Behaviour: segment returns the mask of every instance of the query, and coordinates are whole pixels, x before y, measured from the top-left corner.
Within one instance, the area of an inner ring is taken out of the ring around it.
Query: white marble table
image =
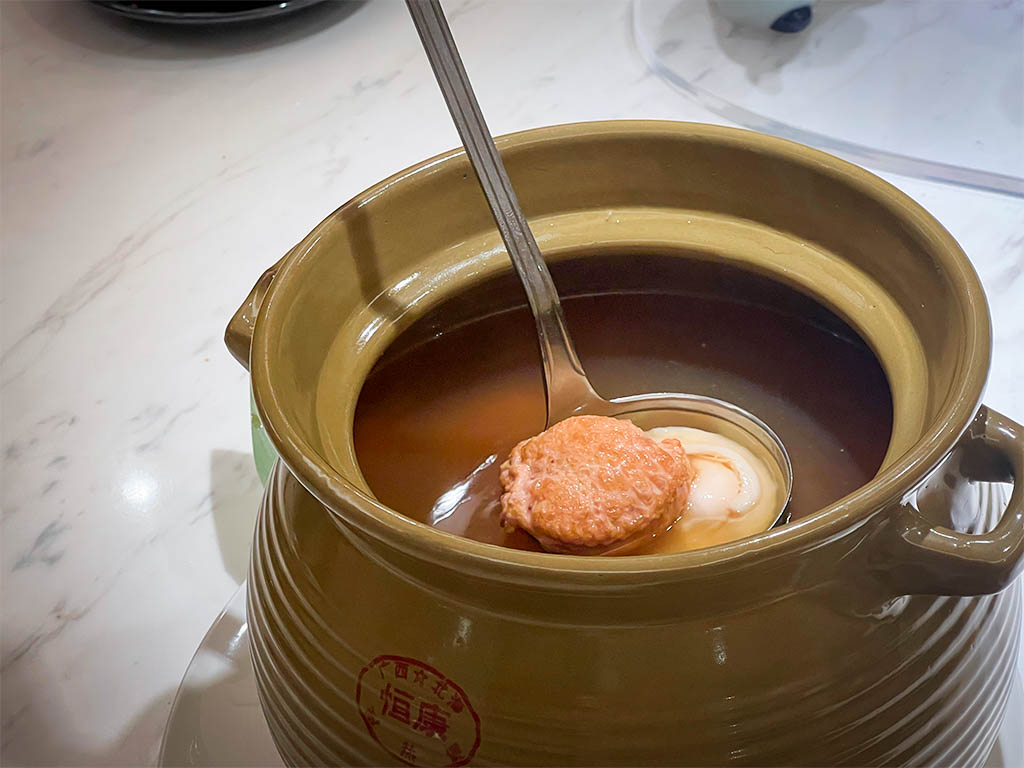
[[[222,327],[260,272],[339,204],[377,179],[458,142],[402,5],[392,0],[316,8],[282,22],[242,31],[136,27],[78,1],[4,0],[2,14],[2,559],[2,763],[7,764],[144,764],[154,761],[174,690],[209,624],[242,579],[260,487],[250,457],[247,376],[221,345]],[[451,0],[447,9],[493,131],[505,132],[549,123],[627,117],[712,120],[711,116],[650,75],[631,44],[628,4],[620,0],[487,2]],[[1024,421],[1024,202],[891,176],[946,225],[970,255],[988,291],[996,334],[987,404]]]

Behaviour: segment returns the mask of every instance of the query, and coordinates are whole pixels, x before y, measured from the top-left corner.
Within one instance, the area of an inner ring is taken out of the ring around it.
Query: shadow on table
[[[170,704],[175,694],[175,690],[168,690],[157,697],[127,725],[107,749],[90,751],[79,746],[71,722],[57,723],[53,712],[35,702],[26,702],[24,717],[18,719],[18,731],[46,738],[42,751],[36,738],[19,738],[3,744],[2,765],[23,766],[55,764],[81,766],[120,766],[139,765],[143,759],[150,764],[155,764],[158,758],[160,739],[166,723]],[[39,699],[45,697],[46,689],[35,681]],[[96,706],[102,706],[102,697],[97,695]]]
[[[246,579],[250,548],[263,491],[251,454],[226,450],[213,450],[210,456],[210,505],[217,540],[225,570],[239,585]]]
[[[367,0],[331,0],[284,15],[268,19],[224,24],[196,25],[177,25],[128,19],[85,0],[26,0],[20,4],[6,3],[4,11],[7,21],[14,29],[14,37],[27,37],[28,30],[18,30],[19,26],[34,23],[50,34],[82,48],[98,51],[113,56],[138,59],[204,59],[243,54],[291,42],[317,33],[341,21],[362,7]]]

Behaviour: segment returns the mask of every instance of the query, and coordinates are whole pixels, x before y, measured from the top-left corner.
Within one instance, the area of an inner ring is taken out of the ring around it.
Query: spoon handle
[[[536,241],[521,210],[505,168],[485,122],[442,9],[438,0],[406,0],[409,10],[438,83],[481,186],[512,262],[523,284],[536,324],[542,358],[547,399],[547,425],[567,417],[600,399],[595,393],[584,372],[567,329],[556,289]]]

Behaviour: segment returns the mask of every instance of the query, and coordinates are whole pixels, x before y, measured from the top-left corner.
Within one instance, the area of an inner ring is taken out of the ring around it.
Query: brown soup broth
[[[795,472],[789,515],[797,520],[844,496],[873,478],[886,452],[892,427],[892,401],[884,371],[866,344],[838,316],[791,288],[730,266],[694,259],[620,254],[562,261],[552,268],[580,359],[599,393],[609,397],[652,391],[692,392],[721,398],[746,408],[767,422],[787,445]],[[381,502],[413,518],[482,541],[532,549],[539,548],[524,532],[506,536],[499,527],[499,467],[515,443],[544,429],[544,393],[534,325],[516,278],[510,273],[485,282],[439,305],[405,331],[374,367],[359,396],[354,425],[355,448],[365,480]]]

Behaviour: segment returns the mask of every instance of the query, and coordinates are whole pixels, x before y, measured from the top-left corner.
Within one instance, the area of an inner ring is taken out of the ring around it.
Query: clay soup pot
[[[391,341],[431,306],[511,267],[463,151],[450,152],[395,175],[344,204],[262,277],[227,329],[227,346],[250,369],[258,412],[280,456],[259,517],[249,582],[249,619],[261,701],[280,751],[289,763],[524,764],[981,764],[995,738],[1013,671],[1020,619],[1019,574],[1024,553],[1024,490],[1016,481],[1007,505],[1004,483],[1023,477],[1022,427],[980,404],[990,357],[990,320],[979,279],[953,238],[911,199],[866,171],[807,147],[744,131],[687,123],[625,121],[549,127],[504,137],[497,142],[544,254],[551,263],[588,254],[651,253],[727,263],[793,287],[831,310],[856,330],[879,358],[892,388],[893,428],[883,466],[871,482],[807,518],[728,545],[671,555],[591,559],[509,550],[440,532],[378,503],[362,477],[349,431],[340,440],[320,428],[325,416],[351,425],[362,381]],[[321,387],[320,372],[328,362],[341,380]]]

